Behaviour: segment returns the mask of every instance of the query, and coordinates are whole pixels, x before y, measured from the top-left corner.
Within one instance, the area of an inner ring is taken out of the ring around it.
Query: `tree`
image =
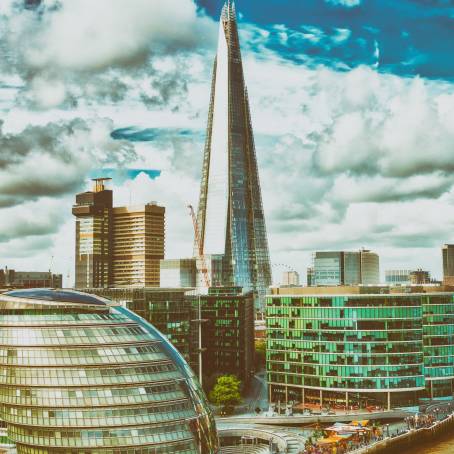
[[[211,402],[216,405],[221,406],[224,413],[229,413],[233,412],[233,407],[237,404],[241,402],[240,388],[241,382],[235,375],[224,375],[217,378],[217,381],[209,395]]]
[[[257,371],[259,371],[265,368],[266,360],[266,341],[261,339],[255,341],[255,367]]]

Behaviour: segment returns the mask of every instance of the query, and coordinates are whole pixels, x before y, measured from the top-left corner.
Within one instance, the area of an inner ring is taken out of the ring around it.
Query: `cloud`
[[[19,133],[4,133],[0,127],[0,206],[13,206],[28,201],[47,196],[55,197],[74,192],[82,186],[92,167],[110,165],[121,167],[137,158],[133,145],[125,141],[116,141],[110,137],[112,122],[105,119],[97,119],[90,121],[75,119],[67,123],[51,123],[44,126],[29,126]]]
[[[325,2],[336,6],[341,6],[349,8],[357,7],[357,6],[361,5],[362,1],[363,0],[325,0]]]
[[[163,56],[180,54],[200,48],[204,49],[215,41],[215,23],[198,10],[193,0],[170,0],[163,3],[145,0],[101,0],[94,2],[90,0],[46,0],[38,7],[31,9],[20,8],[14,3],[4,7],[3,13],[0,17],[0,26],[5,32],[0,40],[0,47],[4,56],[2,68],[4,73],[18,73],[24,81],[19,100],[35,108],[47,108],[61,105],[69,107],[82,98],[117,101],[138,88],[137,82],[149,77],[165,103],[170,93],[184,83],[184,77],[176,78],[182,71],[158,71],[152,63]],[[136,71],[136,77],[130,77]]]

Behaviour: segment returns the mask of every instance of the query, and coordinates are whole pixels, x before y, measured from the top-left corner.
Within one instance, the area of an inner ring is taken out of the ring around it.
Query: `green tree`
[[[259,371],[265,368],[266,362],[266,341],[261,339],[255,341],[255,367],[257,371]]]
[[[216,405],[221,406],[224,413],[232,413],[235,405],[241,402],[240,388],[241,382],[235,375],[224,375],[217,378],[217,381],[209,395],[210,401]]]

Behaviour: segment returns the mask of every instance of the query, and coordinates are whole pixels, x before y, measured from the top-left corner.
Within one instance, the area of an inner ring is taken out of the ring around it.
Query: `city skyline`
[[[453,92],[449,42],[442,20],[453,8],[439,4],[419,6],[413,2],[381,2],[380,14],[376,14],[378,2],[344,1],[309,2],[299,9],[288,2],[281,5],[237,1],[246,76],[250,94],[272,262],[288,264],[304,276],[313,250],[372,248],[383,258],[382,269],[422,267],[441,279],[441,246],[454,240],[449,236],[454,221],[450,156],[451,152]],[[1,26],[10,31],[1,39],[8,57],[1,67],[0,107],[3,121],[0,146],[4,154],[0,175],[0,255],[6,264],[17,269],[48,269],[54,255],[52,271],[66,274],[72,267],[73,221],[70,212],[73,194],[87,188],[88,178],[110,173],[115,175],[116,205],[142,204],[155,199],[168,208],[168,258],[191,255],[193,231],[185,204],[197,202],[212,62],[216,47],[217,20],[223,2],[174,0],[158,10],[153,2],[136,0],[126,12],[119,1],[110,6],[111,24],[99,19],[109,2],[99,1],[82,14],[75,3],[42,2],[40,14],[7,1],[0,6]],[[133,33],[112,33],[122,20],[135,25]],[[97,28],[95,45],[84,45],[84,30]],[[431,134],[423,139],[419,133],[422,123]],[[161,26],[170,20],[177,25],[170,30]],[[55,37],[65,29],[65,40]],[[17,42],[26,42],[16,54]],[[425,32],[414,24],[424,22]],[[70,18],[79,17],[76,28]]]

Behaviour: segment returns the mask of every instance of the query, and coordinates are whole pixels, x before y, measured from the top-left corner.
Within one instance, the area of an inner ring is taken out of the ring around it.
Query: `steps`
[[[269,454],[269,449],[268,445],[262,444],[256,445],[246,445],[226,446],[221,448],[220,454]]]

